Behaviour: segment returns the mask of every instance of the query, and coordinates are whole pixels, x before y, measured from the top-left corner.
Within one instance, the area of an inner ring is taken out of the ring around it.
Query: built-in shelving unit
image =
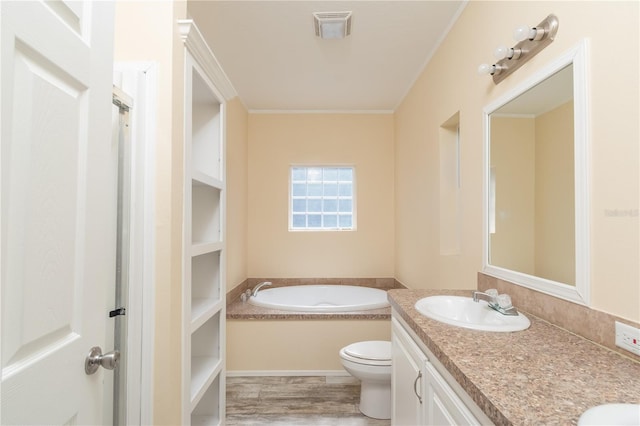
[[[178,22],[186,48],[185,59],[185,116],[184,177],[183,306],[183,425],[224,425],[225,409],[225,271],[225,144],[224,119],[225,101],[233,96],[232,87],[191,19]]]

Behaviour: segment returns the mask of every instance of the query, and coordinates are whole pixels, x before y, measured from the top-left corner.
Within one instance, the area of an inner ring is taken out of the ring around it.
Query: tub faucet
[[[265,282],[260,283],[254,287],[251,293],[252,296],[255,297],[257,296],[259,290],[263,287],[272,285],[272,282],[265,281]]]
[[[506,294],[498,294],[497,290],[493,289],[490,289],[485,292],[475,291],[473,293],[473,302],[479,302],[479,300],[483,300],[487,301],[489,307],[504,315],[514,316],[518,316],[518,311],[512,304],[510,296]]]

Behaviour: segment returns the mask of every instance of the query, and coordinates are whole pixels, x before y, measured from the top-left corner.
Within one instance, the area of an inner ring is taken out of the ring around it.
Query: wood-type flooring
[[[226,396],[226,426],[263,425],[308,426],[389,426],[391,421],[368,418],[358,411],[360,387],[359,381],[349,376],[245,376],[243,377],[227,377]]]

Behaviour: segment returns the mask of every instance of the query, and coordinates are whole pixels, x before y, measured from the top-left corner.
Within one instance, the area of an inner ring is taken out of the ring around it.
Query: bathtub
[[[359,286],[341,285],[298,285],[263,289],[259,290],[258,295],[249,297],[249,303],[262,307],[283,310],[303,312],[336,312],[357,311],[390,307],[385,290]]]

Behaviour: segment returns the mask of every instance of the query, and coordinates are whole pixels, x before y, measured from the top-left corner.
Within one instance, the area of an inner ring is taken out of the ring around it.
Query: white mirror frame
[[[484,133],[483,198],[484,221],[483,226],[483,273],[566,300],[589,306],[590,300],[590,186],[590,134],[589,130],[590,116],[588,93],[588,40],[585,39],[572,49],[503,96],[485,107],[483,111]],[[489,264],[489,196],[490,174],[490,115],[496,110],[570,64],[573,64],[574,120],[574,159],[575,201],[575,286],[570,285],[515,271]]]

